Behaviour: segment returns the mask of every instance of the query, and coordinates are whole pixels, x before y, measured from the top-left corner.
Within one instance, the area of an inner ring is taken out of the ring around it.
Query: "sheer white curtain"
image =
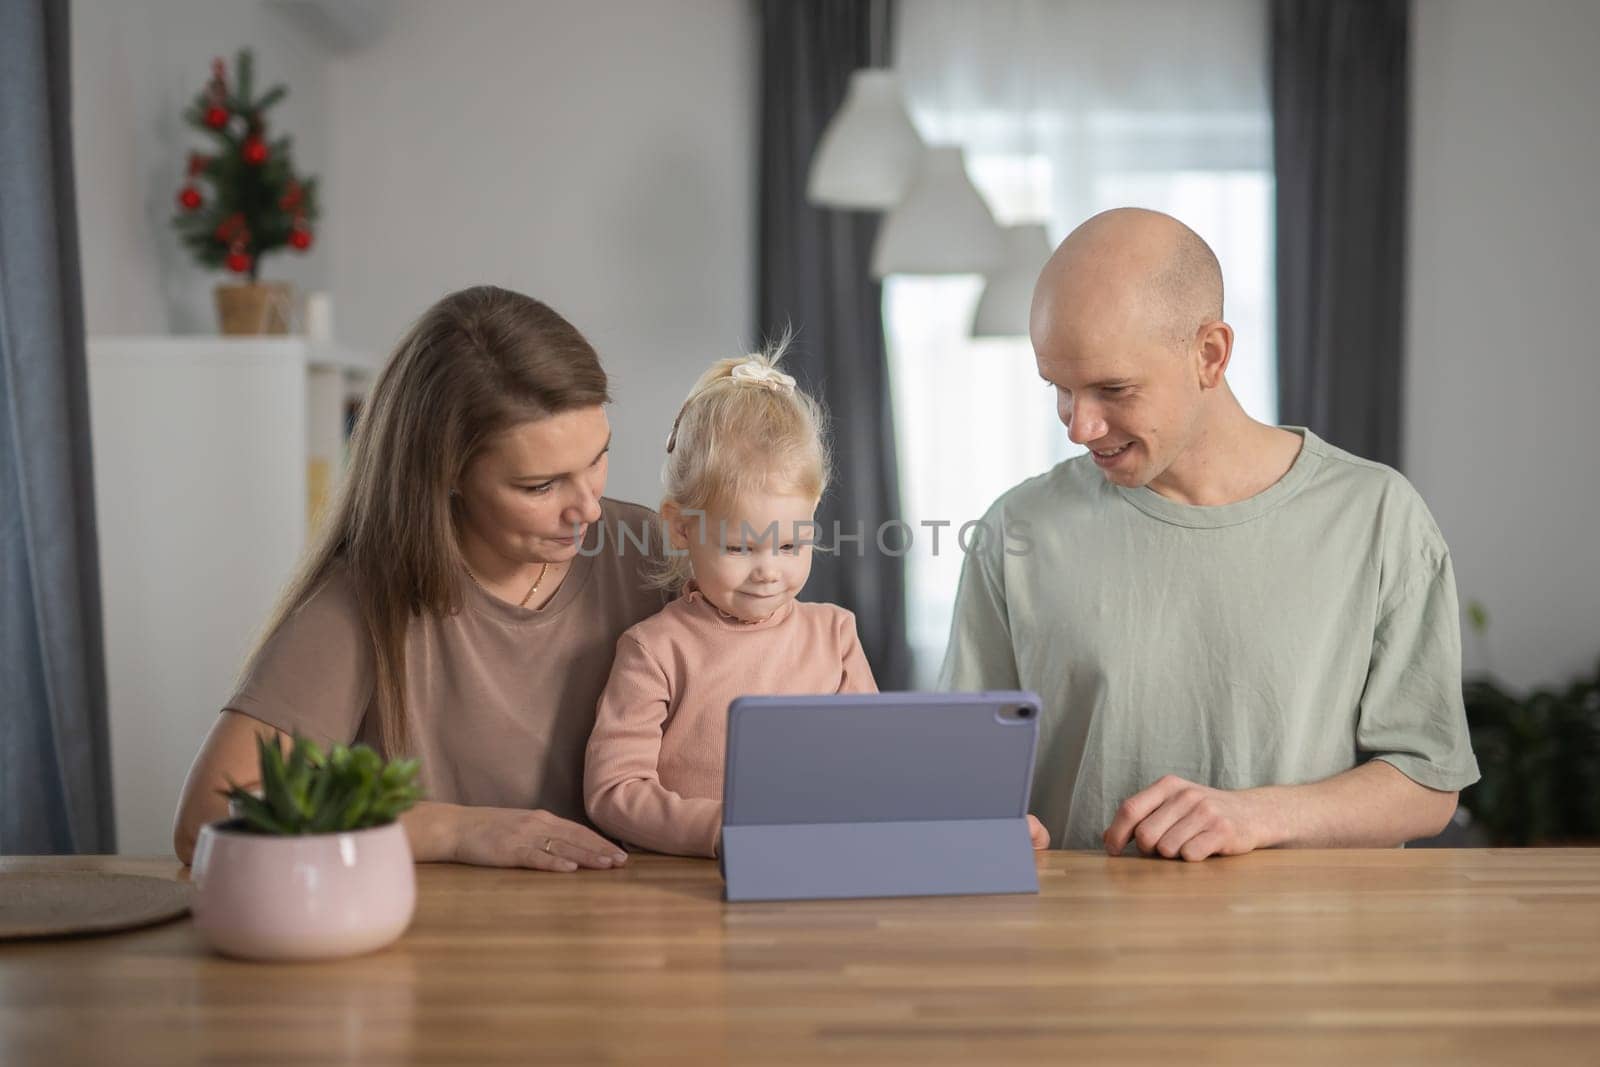
[[[901,0],[895,65],[905,83],[914,120],[927,142],[965,147],[970,175],[1001,223],[1044,222],[1054,242],[1099,210],[1127,204],[1155,208],[1181,218],[1211,244],[1223,265],[1227,318],[1237,332],[1229,382],[1248,412],[1265,421],[1275,421],[1271,130],[1268,98],[1265,0],[985,0]],[[1053,397],[1037,376],[1027,337],[974,340],[967,335],[983,283],[976,277],[890,277],[884,299],[905,514],[916,535],[907,558],[910,632],[917,685],[931,685],[943,654],[962,557],[954,535],[1007,488],[1078,452],[1056,419]]]

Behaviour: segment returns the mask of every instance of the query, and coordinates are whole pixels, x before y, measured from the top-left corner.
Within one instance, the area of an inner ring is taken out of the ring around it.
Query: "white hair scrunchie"
[[[734,365],[730,377],[737,382],[755,385],[781,392],[793,392],[796,386],[795,378],[774,368],[753,360]]]
[[[797,384],[795,378],[755,359],[751,359],[735,365],[729,375],[737,384],[760,387],[783,393],[794,393]],[[691,397],[680,410],[674,421],[666,443],[666,450],[670,455],[675,449],[678,431],[682,417],[693,397]]]

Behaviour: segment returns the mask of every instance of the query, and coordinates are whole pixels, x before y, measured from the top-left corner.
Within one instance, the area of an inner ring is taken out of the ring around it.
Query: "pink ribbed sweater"
[[[587,749],[584,788],[587,811],[599,829],[625,842],[659,852],[714,856],[720,832],[728,703],[738,696],[876,692],[876,686],[860,646],[852,613],[835,605],[792,602],[761,623],[745,623],[721,612],[691,585],[683,596],[622,634]]]

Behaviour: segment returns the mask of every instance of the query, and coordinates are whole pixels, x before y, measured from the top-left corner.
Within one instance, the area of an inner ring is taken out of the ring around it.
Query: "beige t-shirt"
[[[662,545],[658,521],[649,509],[606,499],[602,519],[588,530],[583,548],[553,598],[535,611],[494,599],[462,573],[463,607],[457,615],[413,619],[406,641],[407,725],[411,754],[421,759],[421,778],[428,799],[461,804],[547,810],[563,818],[586,822],[582,789],[585,748],[621,633],[663,607],[663,593],[646,585],[643,571]],[[298,732],[322,743],[376,742],[373,654],[347,574],[341,567],[265,644],[226,706],[289,733]],[[634,533],[632,540],[616,536],[624,527]]]

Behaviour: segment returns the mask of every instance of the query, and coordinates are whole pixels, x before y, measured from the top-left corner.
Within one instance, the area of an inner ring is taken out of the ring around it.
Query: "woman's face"
[[[560,563],[575,557],[588,526],[601,517],[600,499],[606,484],[610,438],[609,422],[603,407],[595,405],[519,424],[492,439],[467,466],[459,486],[463,531],[505,558],[525,563]]]

